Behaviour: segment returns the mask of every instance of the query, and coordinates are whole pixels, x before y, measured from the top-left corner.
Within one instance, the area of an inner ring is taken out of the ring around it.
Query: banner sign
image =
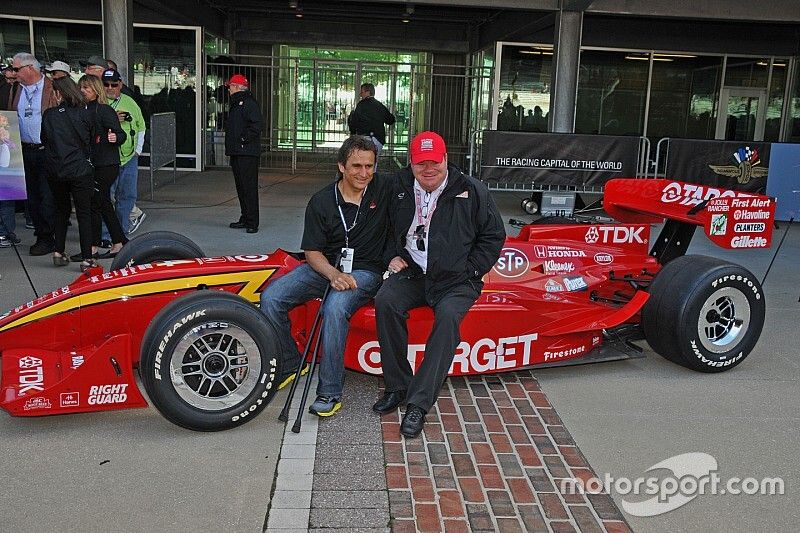
[[[770,143],[764,142],[736,141],[711,141],[680,139],[669,139],[665,176],[681,181],[749,192],[764,192],[766,188],[770,156]]]
[[[17,113],[13,111],[1,111],[0,116],[0,200],[17,200],[26,198],[26,189],[24,169]]]
[[[481,171],[481,181],[500,182],[508,185],[523,184],[570,186],[601,186],[611,178],[633,177],[637,175],[640,141],[640,137],[542,133],[512,132],[486,130],[483,134]]]

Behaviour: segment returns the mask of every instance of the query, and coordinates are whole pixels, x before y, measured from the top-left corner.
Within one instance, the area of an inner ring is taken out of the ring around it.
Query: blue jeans
[[[14,233],[16,228],[15,213],[15,208],[16,200],[0,200],[0,236],[6,236],[10,233]]]
[[[134,156],[130,161],[120,166],[118,178],[114,182],[111,187],[111,196],[114,200],[116,214],[123,232],[127,237],[130,224],[129,216],[137,199],[138,175],[138,156]],[[102,239],[110,240],[108,229],[103,225]]]
[[[339,291],[331,289],[322,308],[323,314],[321,336],[324,352],[320,364],[317,394],[323,396],[342,397],[344,374],[344,348],[349,329],[349,320],[354,313],[374,296],[380,286],[382,278],[379,274],[364,270],[354,270],[351,275],[356,279],[358,289]],[[288,313],[291,309],[314,298],[321,298],[326,288],[329,284],[329,280],[316,272],[308,264],[303,264],[288,274],[271,283],[261,295],[261,309],[278,333],[278,339],[283,360],[283,370],[285,375],[296,369],[300,363],[301,356],[291,335]]]

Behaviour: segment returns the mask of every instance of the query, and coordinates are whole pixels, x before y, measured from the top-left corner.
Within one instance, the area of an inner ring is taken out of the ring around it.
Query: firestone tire
[[[239,426],[256,417],[271,400],[277,390],[281,367],[276,331],[253,305],[236,295],[220,291],[204,290],[180,297],[166,306],[154,317],[143,337],[139,371],[145,389],[152,403],[165,418],[177,425],[194,431],[219,431]]]
[[[671,361],[693,370],[710,373],[726,371],[740,364],[750,353],[759,339],[765,319],[765,302],[763,290],[754,275],[743,267],[715,258],[703,256],[682,256],[668,263],[656,276],[649,289],[651,296],[642,311],[642,324],[646,338],[654,351]]]
[[[132,266],[170,259],[190,259],[205,256],[201,248],[190,239],[180,234],[168,231],[155,231],[141,234],[126,243],[114,259],[109,270],[116,270]]]

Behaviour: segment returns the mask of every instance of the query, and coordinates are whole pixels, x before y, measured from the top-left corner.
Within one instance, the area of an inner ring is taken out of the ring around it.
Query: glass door
[[[352,63],[338,62],[316,62],[314,88],[315,93],[313,115],[315,135],[314,147],[323,147],[338,148],[349,134],[347,119],[354,106],[357,93],[356,73]]]
[[[765,121],[767,96],[765,89],[735,88],[724,87],[721,92],[721,105],[717,120],[716,139],[739,141],[763,141]]]

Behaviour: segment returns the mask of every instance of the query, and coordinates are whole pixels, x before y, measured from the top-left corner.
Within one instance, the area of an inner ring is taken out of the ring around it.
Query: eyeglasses
[[[425,227],[422,223],[415,228],[413,236],[416,242],[416,246],[418,251],[424,251],[426,250],[424,238],[426,237]]]
[[[16,73],[23,69],[27,67],[32,67],[32,65],[22,65],[24,66],[16,67],[9,67],[8,71],[9,70],[10,70]]]
[[[105,87],[115,87],[119,86],[119,83],[102,82]]]

